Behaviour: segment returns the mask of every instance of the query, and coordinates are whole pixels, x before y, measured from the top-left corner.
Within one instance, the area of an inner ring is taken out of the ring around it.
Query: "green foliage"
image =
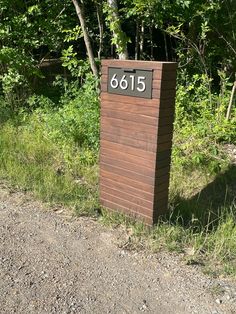
[[[23,106],[32,86],[34,77],[42,77],[39,66],[43,58],[48,54],[60,48],[63,43],[63,36],[61,31],[66,21],[65,19],[68,6],[64,0],[59,2],[52,0],[48,0],[35,4],[35,1],[28,1],[25,3],[19,1],[5,0],[1,0],[0,5],[0,93],[15,107]]]
[[[218,171],[221,166],[224,156],[221,151],[220,142],[236,143],[236,111],[232,115],[232,119],[227,121],[225,118],[228,104],[230,97],[230,90],[227,88],[229,84],[226,79],[222,84],[222,88],[220,94],[212,94],[209,89],[208,78],[204,75],[195,74],[192,78],[184,73],[184,80],[179,79],[180,83],[177,90],[176,103],[175,131],[174,142],[173,159],[175,163],[180,163],[186,166],[207,166],[208,171]]]
[[[99,105],[97,92],[95,87],[96,82],[91,74],[87,76],[86,84],[83,85],[83,88],[76,88],[73,83],[66,85],[66,91],[61,98],[59,102],[59,106],[56,106],[51,100],[46,97],[35,95],[29,99],[30,107],[37,107],[29,117],[27,113],[24,119],[30,121],[25,125],[30,131],[41,126],[45,137],[63,146],[68,146],[81,147],[97,152],[99,143]]]

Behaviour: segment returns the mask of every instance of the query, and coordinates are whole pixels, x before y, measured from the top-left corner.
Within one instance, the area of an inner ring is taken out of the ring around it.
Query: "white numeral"
[[[119,85],[120,85],[120,88],[124,90],[128,88],[128,83],[126,79],[126,75],[122,75],[124,76],[122,77]]]
[[[131,81],[131,89],[133,92],[135,85],[134,82],[135,84],[135,80],[133,79],[135,79],[134,75],[130,75]]]
[[[115,73],[112,78],[110,82],[111,87],[115,89],[118,87],[119,83],[117,79],[116,78],[117,74]]]
[[[146,78],[143,76],[139,76],[138,79],[137,85],[141,85],[143,87],[137,87],[137,89],[140,93],[141,92],[145,91],[146,87],[146,85],[144,81]]]

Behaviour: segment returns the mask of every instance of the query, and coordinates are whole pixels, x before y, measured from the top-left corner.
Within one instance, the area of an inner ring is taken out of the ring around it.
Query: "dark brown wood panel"
[[[156,178],[160,178],[160,177],[168,175],[170,168],[168,165],[167,167],[161,168],[157,168],[156,171]]]
[[[111,101],[119,104],[120,103],[127,103],[130,105],[134,104],[144,106],[148,106],[156,108],[160,103],[160,102],[155,99],[147,99],[136,97],[127,96],[114,94],[110,94],[106,92],[102,92],[100,96],[102,103],[105,101]]]
[[[155,208],[158,209],[160,207],[161,208],[166,205],[168,204],[168,196],[163,197],[165,198],[159,199],[155,199]]]
[[[128,129],[124,129],[119,127],[108,125],[106,125],[105,131],[106,133],[115,134],[118,136],[123,137],[127,137],[139,140],[144,141],[155,144],[157,143],[157,136],[156,134],[152,134],[146,133],[142,131],[136,131]],[[169,138],[170,139],[171,139],[170,135],[165,135],[162,137],[158,138],[158,142],[167,142]]]
[[[153,76],[153,80],[159,80],[166,81],[170,82],[171,81],[175,81],[176,79],[176,72],[174,71],[169,71],[163,72],[156,70],[154,70]]]
[[[100,96],[101,102],[107,101],[119,104],[122,103],[126,103],[130,105],[136,104],[137,105],[156,108],[158,107],[169,110],[169,108],[173,108],[174,106],[174,99],[161,99],[161,103],[159,99],[147,99],[135,97],[120,95],[114,94],[110,94],[106,92],[101,92]]]
[[[101,177],[103,178],[100,178],[100,184],[111,188],[114,189],[116,189],[120,191],[125,192],[133,196],[136,196],[141,198],[150,202],[152,202],[154,201],[154,197],[152,193],[145,192],[143,189],[141,190],[136,187],[131,186],[121,182],[119,182],[115,180],[109,179],[105,177]],[[162,191],[158,194],[158,196],[161,192],[164,198],[165,196]]]
[[[162,177],[158,180],[156,180],[155,191],[156,191],[160,192],[165,190],[168,189],[169,183],[169,175]]]
[[[173,99],[175,97],[176,91],[174,89],[170,90],[165,90],[153,89],[152,92],[152,97],[155,98],[160,99],[161,97],[161,101],[163,99]]]
[[[107,117],[112,118],[124,120],[136,122],[140,124],[141,123],[156,126],[157,124],[157,118],[140,114],[136,114],[127,112],[125,113],[119,110],[115,110],[109,109],[103,107],[101,110],[101,114],[103,117]]]
[[[157,118],[158,116],[159,106],[153,107],[149,106],[145,106],[145,103],[141,104],[143,105],[132,104],[132,105],[128,103],[115,102],[111,100],[109,101],[104,101],[102,107],[102,109],[111,110],[116,110],[120,112],[124,115],[126,114],[124,112],[132,113],[136,115],[150,116],[151,117]]]
[[[109,141],[111,142],[125,145],[139,149],[145,150],[146,151],[155,153],[157,145],[156,143],[152,143],[147,141],[144,141],[128,137],[121,136],[116,134],[109,133],[105,133],[101,132],[100,137],[103,140]]]
[[[170,125],[165,125],[158,128],[158,137],[161,136],[169,134],[173,132],[173,124],[168,124]]]
[[[165,151],[160,151],[162,152],[157,151],[156,158],[156,162],[158,163],[164,160],[169,159],[171,154],[171,150],[167,150]]]
[[[115,212],[121,212],[128,215],[133,218],[139,218],[145,223],[149,225],[153,224],[153,219],[152,215],[148,216],[142,215],[144,214],[139,214],[135,211],[130,210],[125,207],[115,203],[107,200],[105,199],[101,199],[101,204],[105,207],[109,208],[109,209],[114,211]]]
[[[124,152],[131,155],[140,157],[150,161],[155,161],[156,159],[156,154],[152,152],[148,152],[143,150],[132,147],[127,146],[122,144],[113,143],[105,140],[101,140],[101,147],[107,148],[113,150],[113,151]],[[134,160],[135,162],[135,157]]]
[[[125,170],[130,170],[146,176],[153,176],[153,169],[143,166],[136,164],[134,159],[132,163],[131,162],[127,162],[121,159],[120,159],[113,155],[112,156],[104,155],[100,155],[100,162],[104,163],[105,164],[118,167]]]
[[[108,156],[112,156],[117,159],[125,161],[130,163],[134,163],[138,165],[136,166],[145,166],[145,167],[153,170],[155,167],[156,160],[154,159],[149,159],[137,156],[131,155],[128,153],[124,151],[121,151],[115,150],[101,146],[100,151],[100,156],[104,155]],[[170,157],[168,161],[168,158],[166,158],[161,162],[165,161],[171,162],[170,161]],[[164,164],[167,165],[166,163]]]
[[[142,214],[146,216],[151,216],[152,214],[152,208],[146,208],[140,205],[135,204],[122,198],[106,193],[103,191],[102,190],[100,195],[101,199],[103,199],[119,204],[128,210],[133,211],[139,214]]]
[[[168,157],[158,161],[156,161],[156,169],[157,167],[160,168],[164,168],[168,166],[170,166],[171,160],[171,156],[168,156]]]
[[[147,184],[143,182],[139,182],[123,176],[124,175],[119,175],[115,173],[109,171],[103,170],[105,169],[100,168],[100,175],[108,179],[114,180],[121,183],[128,185],[129,185],[135,188],[143,191],[149,193],[154,193],[154,187],[151,185]]]
[[[119,119],[114,118],[106,117],[102,115],[100,119],[101,123],[101,130],[105,129],[106,127],[106,125],[118,127],[129,130],[129,129],[135,131],[142,131],[146,133],[153,134],[151,135],[156,134],[157,129],[156,126],[146,124],[137,122]],[[166,134],[167,133],[163,133],[162,135]]]
[[[143,175],[140,174],[129,170],[125,170],[121,168],[114,166],[109,165],[102,162],[100,162],[100,167],[101,169],[106,171],[112,173],[125,177],[137,182],[142,182],[145,184],[153,186],[155,185],[155,177],[151,177]],[[155,175],[154,173],[153,175]]]
[[[172,140],[173,134],[171,133],[164,135],[158,137],[157,140],[158,145],[164,143],[173,141]]]
[[[137,196],[132,195],[126,192],[118,190],[114,188],[111,188],[108,186],[101,184],[100,187],[100,194],[102,197],[103,193],[104,193],[120,198],[129,202],[135,205],[140,206],[144,208],[148,209],[151,211],[153,208],[154,200],[151,201],[151,202],[141,198]]]
[[[169,141],[167,142],[158,144],[157,148],[158,146],[158,152],[167,151],[165,150],[171,149],[172,144],[171,141]]]
[[[176,71],[177,65],[175,62],[167,62],[147,61],[138,61],[138,64],[136,60],[126,60],[110,59],[106,59],[101,61],[102,65],[102,67],[107,67],[112,66],[121,68],[125,68],[129,69],[133,68],[154,70],[158,69],[159,70],[165,70],[165,72],[172,71]]]

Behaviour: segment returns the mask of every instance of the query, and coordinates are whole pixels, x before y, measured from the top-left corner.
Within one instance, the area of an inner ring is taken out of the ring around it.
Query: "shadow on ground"
[[[194,225],[204,227],[212,228],[217,226],[221,217],[221,220],[224,216],[229,214],[229,211],[236,219],[236,165],[232,165],[223,173],[221,173],[216,176],[215,180],[206,186],[199,192],[189,199],[184,199],[180,197],[177,197],[172,205],[174,209],[171,214],[171,221],[180,223],[186,226]]]

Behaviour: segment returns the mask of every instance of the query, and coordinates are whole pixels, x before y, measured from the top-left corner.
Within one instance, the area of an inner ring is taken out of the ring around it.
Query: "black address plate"
[[[152,70],[134,69],[126,69],[122,68],[108,67],[108,80],[107,84],[108,84],[107,89],[109,93],[129,96],[146,98],[151,99],[152,97],[152,88],[153,72]]]

